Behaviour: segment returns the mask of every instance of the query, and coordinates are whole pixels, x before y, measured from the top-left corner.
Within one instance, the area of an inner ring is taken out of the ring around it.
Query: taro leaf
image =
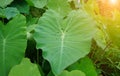
[[[20,14],[18,10],[16,9],[18,8],[12,7],[8,7],[3,9],[1,7],[0,10],[0,17],[9,19],[14,17],[19,14]]]
[[[68,14],[71,10],[70,6],[67,0],[49,0],[47,5],[49,9],[52,9],[61,14],[62,17],[63,15],[63,17],[67,15],[68,15]]]
[[[87,76],[84,74],[85,73],[79,70],[74,70],[70,72],[69,72],[65,70],[66,71],[64,71],[59,75],[57,76]]]
[[[86,57],[80,60],[80,70],[84,72],[86,75],[87,76],[98,76],[94,66],[93,63],[90,58]]]
[[[0,0],[0,7],[5,7],[13,1],[14,0]]]
[[[9,76],[41,76],[37,65],[30,62],[30,60],[26,58],[24,58],[21,63],[21,64],[14,66],[11,70],[9,74]]]
[[[65,70],[59,75],[57,76],[86,76],[85,73],[79,70],[73,70],[70,72],[66,70]],[[52,74],[54,73],[50,72],[49,73],[47,76],[56,76]]]
[[[47,10],[47,11],[40,19],[38,23],[39,26],[36,27],[34,37],[37,43],[37,47],[39,50],[39,48],[43,49],[43,57],[49,61],[51,65],[53,73],[55,74],[59,74],[68,66],[75,62],[79,59],[83,57],[89,53],[91,44],[91,38],[92,38],[95,31],[95,24],[93,20],[83,11],[82,10],[74,11],[71,12],[66,19],[63,19],[61,15],[60,15],[56,12],[52,10]]]
[[[18,12],[17,8],[13,7],[9,7],[5,8],[5,15],[7,19],[9,19],[13,17],[14,17],[19,14],[19,10]]]
[[[10,6],[12,7],[16,7],[20,12],[20,13],[29,14],[30,7],[27,3],[26,1],[20,0],[16,0],[12,3],[11,4]]]
[[[10,22],[5,25],[4,26],[1,22],[0,25],[0,76],[7,76],[8,73],[12,66],[13,66],[19,63],[24,56],[25,49],[26,47],[26,41],[27,43],[26,38],[25,32],[26,33],[25,27],[26,21],[25,17],[21,15],[19,15],[17,16],[10,21]]]
[[[97,73],[93,64],[93,63],[90,58],[86,57],[85,57],[81,59],[79,59],[81,60],[77,62],[68,67],[68,69],[69,71],[74,70],[79,70],[83,71],[86,75],[87,76],[97,76]]]
[[[47,0],[26,0],[29,5],[34,6],[38,8],[42,8],[47,4]]]

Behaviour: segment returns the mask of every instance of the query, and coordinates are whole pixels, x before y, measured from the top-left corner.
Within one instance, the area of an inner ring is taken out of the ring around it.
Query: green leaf
[[[5,7],[10,4],[13,0],[0,0],[0,7]]]
[[[62,17],[63,15],[63,17],[68,15],[69,12],[71,12],[71,9],[69,4],[67,0],[49,0],[47,5],[49,9],[52,9],[61,14]]]
[[[30,60],[26,58],[24,58],[21,63],[21,64],[14,66],[11,70],[9,74],[9,76],[41,76],[37,65],[30,62]]]
[[[4,18],[5,17],[5,13],[4,9],[0,8],[0,17]]]
[[[66,71],[64,71],[59,75],[57,76],[87,76],[84,74],[85,73],[79,70],[74,70],[70,72],[69,72],[65,70]]]
[[[9,19],[14,17],[19,14],[20,14],[18,10],[16,9],[18,8],[12,7],[8,7],[3,9],[1,7],[0,10],[0,17]]]
[[[9,19],[16,16],[16,15],[20,14],[18,10],[16,9],[18,8],[12,7],[9,7],[5,8],[5,15],[7,19]]]
[[[56,76],[51,72],[53,71],[50,71],[47,76]]]
[[[79,60],[81,61],[75,63],[68,67],[68,68],[69,71],[74,70],[79,70],[83,71],[86,75],[87,76],[97,76],[97,73],[93,64],[90,58],[86,57],[83,58]]]
[[[1,66],[0,72],[0,76],[7,76],[8,73],[11,67],[19,63],[24,56],[24,54],[26,46],[27,41],[26,40],[26,31],[25,27],[26,21],[25,17],[21,15],[19,15],[17,16],[10,21],[10,22],[5,25],[4,26],[1,22],[0,25],[0,68]]]
[[[84,72],[86,75],[87,76],[98,76],[93,63],[90,58],[86,57],[80,60],[80,70]]]
[[[27,39],[33,39],[33,32],[35,28],[37,26],[36,22],[37,24],[38,18],[27,17]]]
[[[29,14],[30,7],[27,3],[27,2],[19,0],[15,0],[10,6],[15,7],[21,12],[19,13]]]
[[[83,11],[82,10],[74,11],[71,12],[66,19],[63,19],[61,15],[60,15],[56,12],[52,10],[47,10],[47,11],[40,19],[37,27],[35,28],[35,32],[34,37],[37,43],[37,47],[39,50],[39,48],[43,49],[43,57],[49,61],[51,65],[53,73],[55,74],[59,74],[68,66],[75,62],[79,59],[83,57],[89,53],[91,44],[91,38],[92,38],[95,31],[94,21]]]
[[[47,4],[47,0],[25,0],[27,1],[29,5],[34,6],[38,8],[42,8]]]
[[[102,49],[106,49],[105,48],[107,44],[106,43],[106,38],[105,40],[106,37],[104,32],[99,29],[98,28],[95,34],[94,38],[98,46],[102,48]]]

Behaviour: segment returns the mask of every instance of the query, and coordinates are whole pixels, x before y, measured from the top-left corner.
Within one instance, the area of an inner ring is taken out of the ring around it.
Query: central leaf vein
[[[61,40],[61,44],[60,53],[60,58],[59,69],[61,67],[62,59],[63,56],[61,55],[63,55],[64,45],[65,34],[62,30]]]

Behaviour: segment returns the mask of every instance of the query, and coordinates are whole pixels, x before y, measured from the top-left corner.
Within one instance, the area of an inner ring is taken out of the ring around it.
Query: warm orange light
[[[118,3],[118,0],[109,0],[110,4],[115,5]]]
[[[112,13],[115,11],[119,11],[120,13],[120,0],[97,0],[98,5],[99,7],[100,13],[101,15],[107,17],[111,17],[109,18],[113,17],[114,14]]]

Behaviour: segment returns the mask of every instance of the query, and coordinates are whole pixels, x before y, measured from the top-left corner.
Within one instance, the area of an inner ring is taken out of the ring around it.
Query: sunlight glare
[[[115,5],[117,4],[118,0],[109,0],[110,2],[110,4]]]

